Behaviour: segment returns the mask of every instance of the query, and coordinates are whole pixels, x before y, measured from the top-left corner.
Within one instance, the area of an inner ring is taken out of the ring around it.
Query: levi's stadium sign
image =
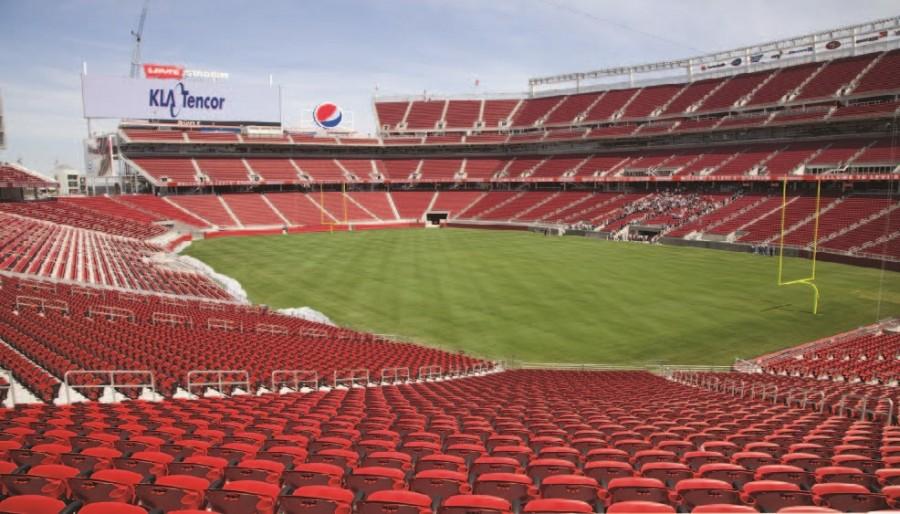
[[[91,118],[188,121],[211,121],[279,123],[281,119],[281,107],[280,88],[266,85],[249,86],[199,80],[134,79],[99,75],[82,75],[82,91],[85,118]]]
[[[225,72],[205,70],[187,69],[182,66],[176,65],[150,64],[142,64],[145,78],[152,79],[168,79],[179,80],[184,78],[193,79],[209,79],[214,80],[229,79],[229,74]]]
[[[143,64],[144,75],[146,78],[161,79],[174,79],[179,80],[184,77],[184,68],[180,66],[153,64]]]

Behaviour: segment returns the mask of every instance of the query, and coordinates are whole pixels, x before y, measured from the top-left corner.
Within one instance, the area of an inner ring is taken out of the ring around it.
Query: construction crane
[[[130,76],[132,78],[137,78],[140,76],[141,56],[141,45],[143,32],[149,5],[149,0],[145,0],[138,24],[137,29],[130,32],[134,39],[134,44],[131,63]]]

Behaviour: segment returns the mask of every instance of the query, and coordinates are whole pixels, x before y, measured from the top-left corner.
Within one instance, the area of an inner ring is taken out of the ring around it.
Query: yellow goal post
[[[820,292],[815,282],[816,278],[817,250],[820,215],[822,182],[820,178],[816,182],[816,191],[815,206],[813,214],[813,220],[814,226],[811,247],[811,267],[809,276],[802,278],[790,280],[785,280],[784,273],[784,253],[786,229],[786,217],[788,205],[788,179],[786,176],[783,181],[779,245],[778,266],[777,286],[805,285],[811,288],[813,292],[812,314],[818,314]]]

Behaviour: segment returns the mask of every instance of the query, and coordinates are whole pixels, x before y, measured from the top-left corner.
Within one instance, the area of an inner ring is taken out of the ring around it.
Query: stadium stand
[[[535,93],[522,97],[375,99],[378,138],[290,132],[256,137],[232,127],[174,127],[128,122],[119,127],[119,151],[139,194],[0,202],[0,339],[0,399],[12,403],[12,381],[43,402],[0,409],[0,512],[206,512],[321,513],[766,512],[821,509],[855,512],[900,508],[900,433],[898,429],[900,330],[893,320],[744,361],[725,372],[677,370],[581,371],[509,369],[501,363],[305,320],[237,302],[230,292],[168,251],[193,237],[423,225],[427,217],[452,225],[494,228],[561,228],[616,239],[716,243],[744,250],[783,242],[798,253],[811,248],[858,263],[896,266],[900,258],[900,204],[895,197],[900,160],[890,125],[900,106],[900,50],[860,46],[858,50],[757,67],[738,59],[684,79]],[[1,165],[0,193],[16,188],[53,189],[57,184],[17,165]],[[819,217],[813,191],[823,183]],[[783,212],[782,185],[791,193]]]
[[[148,239],[165,233],[166,229],[149,223],[145,220],[135,219],[135,213],[128,217],[122,216],[120,211],[113,215],[107,212],[97,212],[99,204],[106,204],[102,201],[63,200],[53,201],[18,203],[0,203],[0,211],[19,217],[58,223],[99,232],[138,239]]]
[[[374,502],[448,509],[463,505],[495,505],[532,512],[557,512],[550,507],[562,505],[565,512],[628,509],[636,500],[685,510],[713,504],[718,513],[740,505],[770,512],[786,506],[830,506],[842,511],[883,510],[894,504],[894,469],[886,467],[897,430],[834,414],[812,410],[688,384],[706,375],[677,377],[676,382],[642,372],[587,372],[522,370],[456,380],[290,395],[239,396],[153,403],[129,402],[115,404],[83,403],[69,407],[29,406],[6,421],[25,435],[7,451],[9,482],[52,498],[67,479],[82,502],[116,501],[144,506],[170,497],[216,508],[230,494],[249,495],[254,506],[264,499],[271,508],[290,509],[296,497],[366,509]],[[136,474],[135,495],[85,494],[81,479],[47,478],[40,466],[57,466],[71,474],[88,473],[103,483],[123,483],[128,470],[143,469],[157,474],[155,485]],[[79,423],[89,423],[82,434],[72,430]]]
[[[38,173],[16,164],[6,163],[0,163],[0,187],[9,188],[48,188],[55,187],[56,183]]]
[[[479,360],[414,345],[382,341],[377,337],[268,312],[264,309],[229,303],[212,303],[109,290],[90,290],[90,295],[72,285],[53,284],[53,289],[31,290],[32,282],[6,277],[0,294],[3,298],[4,341],[13,341],[23,355],[49,372],[52,377],[61,379],[66,371],[82,369],[149,369],[157,374],[158,390],[167,396],[174,394],[177,386],[187,390],[186,375],[194,369],[236,369],[236,365],[249,370],[252,390],[271,384],[272,371],[279,369],[306,369],[318,371],[323,380],[339,369],[369,369],[373,380],[382,369],[404,367],[417,372],[421,366],[439,366],[444,370],[469,368],[483,363]]]

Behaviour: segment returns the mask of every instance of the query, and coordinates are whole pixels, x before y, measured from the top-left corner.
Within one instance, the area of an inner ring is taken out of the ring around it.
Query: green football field
[[[731,252],[593,240],[574,237],[546,237],[532,233],[450,229],[433,230],[395,230],[226,238],[195,242],[186,252],[241,282],[253,301],[275,308],[309,306],[326,314],[338,324],[383,334],[395,334],[422,343],[489,357],[537,362],[715,364],[731,364],[736,357],[750,357],[854,328],[888,316],[900,315],[900,273],[819,262],[820,315],[810,314],[812,292],[807,286],[775,287],[777,259]],[[801,278],[809,272],[810,261],[796,259],[785,262],[786,278]]]

